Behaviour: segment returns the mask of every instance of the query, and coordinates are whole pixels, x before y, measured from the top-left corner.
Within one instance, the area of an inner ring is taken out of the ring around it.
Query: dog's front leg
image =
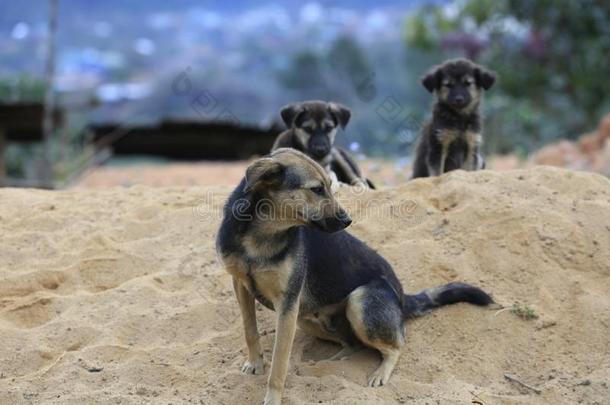
[[[486,168],[486,164],[485,159],[480,153],[477,153],[476,158],[476,170],[482,170]]]
[[[438,164],[439,171],[438,175],[442,175],[445,173],[446,161],[449,154],[449,150],[450,146],[455,140],[458,136],[454,130],[448,130],[437,130],[436,135],[441,147],[441,153],[439,165]]]
[[[295,334],[297,322],[299,306],[299,298],[297,297],[296,302],[291,302],[285,301],[278,311],[276,327],[276,336],[273,353],[271,369],[266,395],[264,401],[264,405],[277,405],[281,404],[281,399],[289,364],[290,355]]]
[[[482,138],[480,134],[468,132],[466,135],[466,139],[468,148],[466,160],[463,165],[463,169],[468,171],[479,170],[479,147]]]
[[[357,175],[352,168],[343,155],[337,149],[333,148],[331,152],[332,154],[333,160],[337,167],[341,172],[341,176],[346,184],[353,186],[358,186],[368,188],[368,183]],[[335,177],[339,177],[335,172]]]
[[[464,170],[469,171],[477,170],[477,162],[476,160],[477,156],[477,152],[476,148],[471,145],[468,146],[467,156],[465,161],[462,167]]]
[[[250,293],[238,279],[234,278],[233,283],[234,288],[242,315],[245,337],[248,350],[248,359],[244,364],[241,371],[248,374],[253,374],[260,375],[264,373],[264,364],[259,341],[259,335],[257,325],[254,297]]]
[[[331,191],[333,194],[338,191],[341,186],[341,184],[339,181],[335,172],[329,169],[327,169],[327,171],[331,180]]]
[[[445,173],[445,163],[447,158],[448,152],[448,145],[444,144],[442,146],[441,158],[440,162],[439,175],[441,175]]]

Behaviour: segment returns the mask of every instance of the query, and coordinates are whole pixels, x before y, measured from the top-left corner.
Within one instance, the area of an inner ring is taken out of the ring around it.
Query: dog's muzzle
[[[453,108],[457,109],[461,109],[467,107],[472,99],[467,95],[465,94],[457,94],[449,97],[449,102]]]
[[[311,155],[316,159],[322,159],[330,153],[330,143],[326,134],[316,134],[309,139],[308,149]]]
[[[345,210],[341,210],[337,215],[330,217],[314,221],[311,222],[315,227],[323,231],[331,233],[339,231],[344,229],[348,227],[352,222],[352,220]]]

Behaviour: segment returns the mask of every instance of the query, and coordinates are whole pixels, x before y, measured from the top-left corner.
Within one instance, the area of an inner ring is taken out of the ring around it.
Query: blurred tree
[[[374,98],[376,94],[373,82],[374,75],[373,70],[366,56],[356,41],[352,37],[343,36],[334,41],[328,52],[327,61],[330,67],[334,81],[343,79],[344,84],[348,86],[351,93],[355,93],[360,100],[365,101],[370,101]],[[344,98],[351,96],[351,94],[346,94]]]
[[[293,58],[289,68],[279,73],[279,78],[280,82],[285,88],[297,92],[303,99],[314,98],[325,98],[328,91],[327,83],[324,77],[324,67],[321,59],[316,53],[309,51],[303,51],[296,54]]]
[[[44,82],[39,79],[25,75],[21,75],[16,77],[8,77],[0,78],[0,102],[6,103],[13,102],[41,102],[44,96]]]
[[[610,81],[606,79],[610,71],[610,3],[593,0],[572,1],[568,0],[466,0],[445,8],[438,6],[426,8],[407,22],[407,43],[420,49],[437,49],[450,54],[460,53],[489,66],[499,73],[500,80],[488,97],[488,149],[504,153],[517,148],[529,150],[560,137],[574,137],[596,126],[602,115],[610,110]]]

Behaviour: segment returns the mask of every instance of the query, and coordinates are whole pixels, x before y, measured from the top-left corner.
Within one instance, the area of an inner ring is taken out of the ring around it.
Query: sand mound
[[[555,143],[549,144],[533,154],[530,158],[530,164],[539,165],[548,165],[576,170],[582,170],[595,172],[607,175],[610,175],[610,115],[606,115],[600,122],[596,131],[580,136],[576,142],[565,140],[561,140]]]
[[[377,389],[365,388],[366,377],[378,364],[378,355],[366,349],[339,363],[324,360],[338,348],[297,332],[285,397],[286,404],[460,403],[608,403],[610,386],[610,181],[598,175],[546,168],[522,171],[465,173],[453,172],[440,178],[418,180],[397,188],[364,194],[346,204],[356,220],[351,230],[389,259],[409,292],[454,280],[470,281],[488,290],[505,309],[482,309],[463,304],[445,308],[408,324],[408,342],[389,386]],[[54,192],[0,189],[0,360],[0,403],[255,404],[264,396],[266,376],[245,376],[238,371],[245,355],[241,323],[229,276],[217,264],[213,241],[228,188],[154,189],[139,186],[123,189]],[[262,342],[268,360],[274,336],[273,314],[259,307]],[[509,310],[514,303],[530,306],[539,318],[524,321]],[[504,378],[505,372],[542,391],[538,394]]]

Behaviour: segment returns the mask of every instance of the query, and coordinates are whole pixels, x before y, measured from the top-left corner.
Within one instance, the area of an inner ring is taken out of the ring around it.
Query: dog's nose
[[[322,157],[326,155],[328,153],[327,148],[326,148],[323,146],[314,146],[312,149],[312,153],[317,156]]]
[[[459,95],[454,98],[456,99],[454,99],[457,104],[463,104],[465,100],[464,96],[460,95]]]
[[[351,218],[347,212],[346,212],[342,210],[337,217],[337,218],[345,228],[352,224],[352,220]]]

